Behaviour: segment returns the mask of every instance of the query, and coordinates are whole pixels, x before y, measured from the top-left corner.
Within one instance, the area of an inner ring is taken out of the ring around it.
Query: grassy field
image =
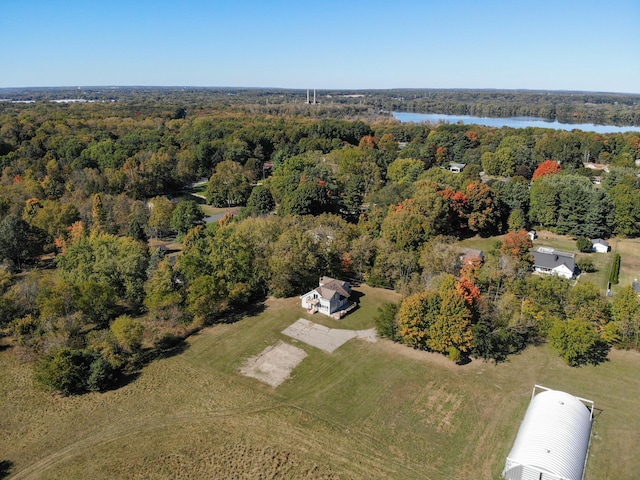
[[[393,292],[362,286],[361,308],[339,323],[319,315],[307,316],[297,298],[267,301],[264,312],[236,323],[209,328],[189,339],[186,351],[150,364],[135,380],[111,392],[73,397],[58,397],[33,388],[29,366],[19,361],[8,348],[0,353],[0,458],[12,479],[212,478],[429,479],[498,479],[535,383],[594,400],[599,410],[593,432],[586,479],[635,479],[640,468],[640,412],[636,406],[640,391],[640,354],[613,351],[608,362],[602,366],[571,369],[546,347],[532,347],[499,366],[476,361],[460,368],[438,355],[415,351],[383,340],[373,344],[353,339],[330,355],[279,333],[301,316],[337,328],[371,328],[374,311],[384,301],[398,299]],[[304,349],[309,355],[277,389],[237,373],[244,361],[280,339]]]

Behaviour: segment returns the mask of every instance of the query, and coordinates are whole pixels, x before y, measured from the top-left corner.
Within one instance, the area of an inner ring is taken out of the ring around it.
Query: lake
[[[436,124],[441,123],[458,124],[456,123],[469,124],[474,124],[499,128],[503,127],[522,128],[532,127],[571,131],[575,129],[579,129],[584,131],[602,133],[621,133],[631,131],[640,132],[640,127],[628,126],[597,125],[588,123],[582,124],[577,124],[561,123],[557,121],[552,121],[534,117],[519,117],[499,118],[479,117],[463,115],[429,114],[402,112],[392,112],[392,115],[401,122],[412,122],[417,123],[426,122]]]

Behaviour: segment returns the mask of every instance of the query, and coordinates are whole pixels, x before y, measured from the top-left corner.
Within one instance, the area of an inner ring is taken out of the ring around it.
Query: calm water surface
[[[570,131],[575,129],[579,129],[584,131],[602,133],[619,133],[631,131],[640,132],[640,127],[630,126],[618,126],[587,124],[577,124],[561,123],[557,121],[551,121],[540,118],[532,117],[520,117],[498,118],[480,117],[461,115],[429,114],[401,112],[392,112],[392,115],[401,122],[414,122],[416,123],[427,122],[436,124],[440,122],[454,124],[460,123],[467,124],[474,124],[500,128],[502,127],[523,128],[531,127],[546,128]]]

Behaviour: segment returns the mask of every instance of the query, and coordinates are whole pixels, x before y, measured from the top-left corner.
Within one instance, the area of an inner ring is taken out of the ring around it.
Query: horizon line
[[[124,85],[107,84],[103,85],[69,85],[47,86],[12,86],[0,87],[0,90],[23,90],[86,89],[129,89],[136,88],[159,89],[219,89],[262,90],[305,91],[310,88],[319,91],[354,91],[363,92],[404,90],[423,91],[427,90],[438,91],[498,91],[521,92],[543,92],[572,93],[607,94],[630,95],[640,95],[640,92],[630,92],[597,90],[526,88],[477,87],[398,87],[376,88],[335,88],[331,87],[323,88],[302,87],[244,86],[226,86],[222,85],[216,86],[192,85],[150,85],[138,84]]]

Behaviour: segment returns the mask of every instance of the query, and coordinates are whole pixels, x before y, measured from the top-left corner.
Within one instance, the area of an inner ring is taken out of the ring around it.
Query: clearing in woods
[[[600,410],[593,427],[586,479],[635,479],[640,468],[640,412],[636,405],[640,392],[640,356],[637,352],[612,351],[608,363],[595,367],[569,368],[547,346],[533,347],[499,365],[474,361],[460,368],[441,356],[413,350],[384,340],[374,343],[350,340],[330,354],[281,333],[300,317],[334,328],[360,330],[372,327],[375,310],[382,302],[400,298],[395,293],[362,286],[361,307],[342,321],[307,315],[300,307],[298,298],[267,300],[264,312],[235,323],[210,327],[189,339],[186,351],[152,363],[130,382],[117,390],[74,397],[54,396],[34,388],[29,365],[19,360],[9,348],[0,351],[0,458],[4,475],[17,479],[87,478],[97,479],[188,478],[426,479],[498,479],[527,406],[532,386],[536,383],[594,400]],[[282,340],[307,354],[285,382],[276,388],[239,373],[244,363]]]

